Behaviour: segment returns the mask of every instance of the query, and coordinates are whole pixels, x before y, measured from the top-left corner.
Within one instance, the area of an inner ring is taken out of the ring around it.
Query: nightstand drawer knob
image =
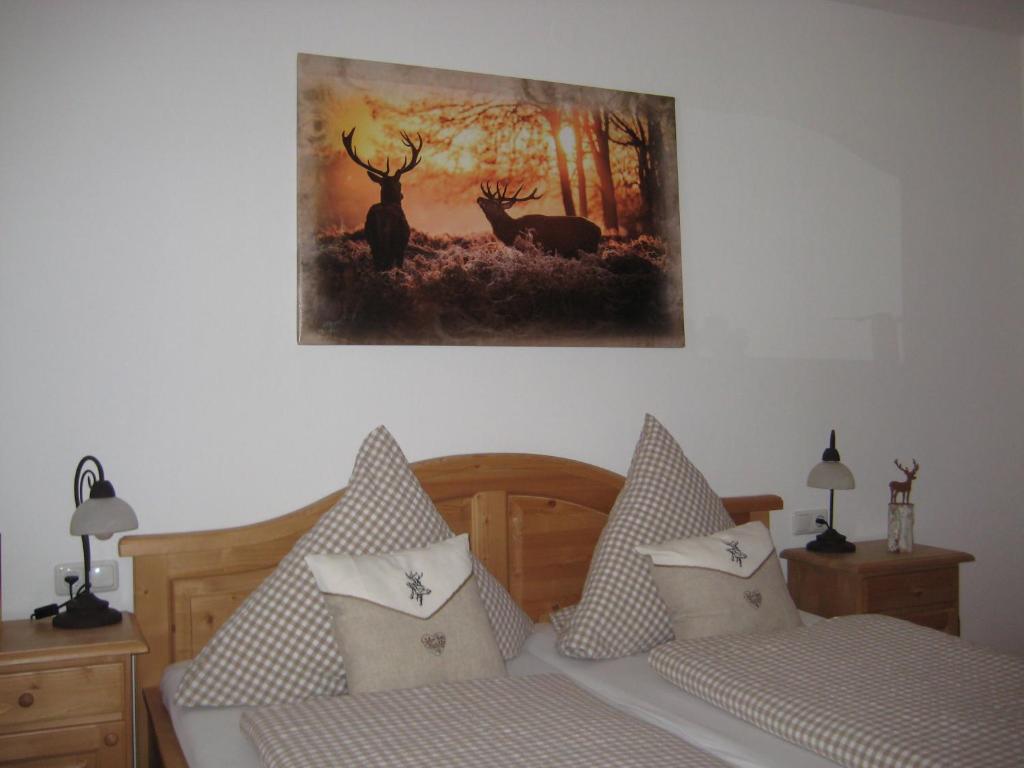
[[[109,747],[117,746],[119,739],[117,733],[107,733],[104,737],[104,744]]]
[[[25,708],[31,707],[34,703],[34,697],[32,693],[27,692],[22,694],[18,699],[18,703],[20,707]]]

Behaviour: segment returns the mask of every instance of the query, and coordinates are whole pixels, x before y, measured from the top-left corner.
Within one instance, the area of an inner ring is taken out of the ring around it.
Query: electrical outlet
[[[91,561],[91,584],[94,592],[115,591],[118,587],[119,583],[117,562],[112,560]],[[64,579],[69,575],[73,574],[79,577],[72,588],[76,592],[83,583],[82,576],[84,569],[83,562],[58,564],[54,569],[54,587],[57,595],[66,598],[68,594],[68,586]]]
[[[826,530],[826,524],[816,524],[815,520],[819,517],[827,521],[828,511],[825,509],[811,509],[813,510],[796,511],[793,513],[792,524],[792,533],[795,535],[802,535],[817,534]]]

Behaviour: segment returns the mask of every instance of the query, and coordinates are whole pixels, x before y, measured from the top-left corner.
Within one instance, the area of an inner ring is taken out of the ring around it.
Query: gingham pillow
[[[555,633],[556,639],[561,637],[568,632],[571,626],[578,604],[554,610],[549,615],[549,621]]]
[[[706,535],[731,527],[733,523],[721,502],[700,472],[691,464],[674,438],[654,417],[648,414],[623,487],[615,503],[595,549],[580,602],[571,616],[571,625],[558,636],[558,649],[565,655],[580,658],[613,658],[644,652],[673,638],[666,608],[659,598],[645,558],[633,550],[636,545],[657,543],[672,539]]]
[[[176,692],[176,701],[183,706],[262,705],[300,700],[318,695],[337,695],[346,691],[343,663],[332,636],[329,616],[314,577],[304,561],[306,554],[325,553],[373,554],[428,545],[453,534],[410,469],[400,448],[385,427],[379,427],[365,439],[358,453],[348,489],[341,499],[298,541],[270,576],[245,600],[191,663]],[[506,659],[515,657],[533,628],[530,621],[499,582],[473,557],[474,575],[501,653]]]

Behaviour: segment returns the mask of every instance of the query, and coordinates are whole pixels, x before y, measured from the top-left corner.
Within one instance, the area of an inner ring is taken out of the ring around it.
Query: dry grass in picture
[[[319,344],[364,344],[682,346],[682,287],[673,99],[525,80],[315,56],[299,56],[299,342]]]

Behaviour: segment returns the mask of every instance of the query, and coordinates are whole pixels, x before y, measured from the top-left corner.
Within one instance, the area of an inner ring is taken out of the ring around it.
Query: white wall
[[[973,551],[979,562],[963,567],[963,627],[967,638],[1024,652],[1017,563],[1024,541],[1021,510],[1024,252],[1021,52],[1018,37],[818,0],[689,0],[685,2],[436,2],[308,2],[297,3],[4,3],[0,8],[0,525],[3,536],[3,617],[22,618],[37,604],[52,601],[52,564],[80,557],[79,542],[67,534],[73,469],[82,454],[95,453],[148,532],[227,526],[276,515],[343,485],[361,437],[379,422],[388,424],[411,458],[500,449],[568,455],[623,472],[646,410],[662,418],[721,494],[778,491],[791,509],[821,506],[826,498],[802,484],[834,425],[859,487],[838,497],[838,526],[854,538],[881,537],[893,458],[918,458],[918,540]],[[295,59],[299,51],[530,77],[673,95],[678,102],[688,347],[680,350],[297,347],[295,340]],[[795,542],[782,515],[773,526],[781,547]],[[131,604],[129,563],[115,605]],[[115,555],[114,541],[94,545],[98,559]]]

